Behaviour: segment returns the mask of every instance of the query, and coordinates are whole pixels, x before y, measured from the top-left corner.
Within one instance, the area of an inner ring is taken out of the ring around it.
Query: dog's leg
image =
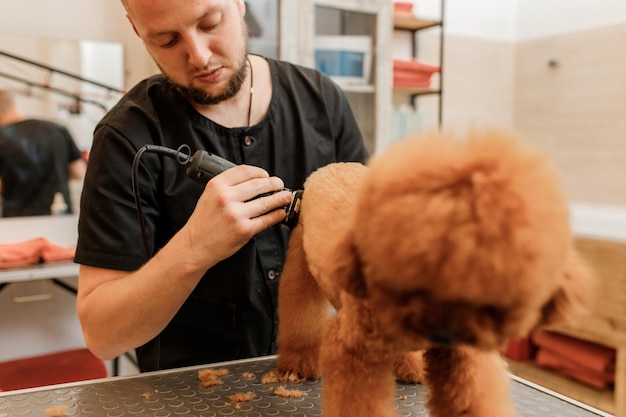
[[[431,417],[511,417],[515,416],[511,398],[509,377],[506,371],[506,366],[504,361],[497,352],[487,352],[466,348],[442,348],[429,349],[425,354],[426,368],[426,378],[430,393],[427,405]]]
[[[330,305],[317,284],[310,272],[302,245],[302,225],[294,229],[290,238],[288,256],[284,266],[279,288],[278,307],[279,326],[278,331],[278,353],[277,364],[280,371],[294,373],[301,377],[310,378],[319,378],[319,349],[323,327],[330,314]]]
[[[407,352],[400,355],[396,360],[394,364],[395,375],[402,383],[419,383],[423,381],[425,377],[424,360],[422,351],[415,351],[411,352]]]
[[[393,366],[395,355],[385,353],[389,341],[381,341],[376,332],[372,332],[370,312],[357,309],[342,302],[342,308],[326,329],[320,353],[320,361],[323,389],[322,397],[323,413],[324,417],[396,417],[395,404],[396,384],[393,374]]]

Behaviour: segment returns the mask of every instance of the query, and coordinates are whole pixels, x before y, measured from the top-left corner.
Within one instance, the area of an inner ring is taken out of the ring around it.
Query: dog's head
[[[341,285],[354,296],[368,300],[380,321],[381,328],[409,346],[427,343],[441,344],[462,343],[485,349],[499,349],[509,338],[523,336],[537,326],[567,319],[584,306],[589,293],[590,273],[573,249],[566,198],[560,186],[557,174],[542,154],[526,146],[517,138],[502,132],[490,131],[474,133],[461,140],[436,134],[405,140],[370,161],[369,169],[358,193],[353,226],[342,243],[341,258],[337,262]]]

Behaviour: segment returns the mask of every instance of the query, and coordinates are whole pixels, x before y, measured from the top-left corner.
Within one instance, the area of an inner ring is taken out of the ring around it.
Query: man
[[[0,194],[2,198],[2,217],[50,215],[55,196],[62,196],[65,209],[56,214],[73,213],[69,186],[69,179],[82,179],[86,168],[86,163],[67,128],[52,121],[25,118],[19,110],[11,93],[0,89]]]
[[[363,161],[368,157],[350,107],[340,89],[319,72],[247,53],[244,0],[123,0],[130,23],[163,73],[140,82],[115,106],[96,128],[82,196],[76,261],[81,264],[77,308],[87,345],[98,356],[107,360],[135,348],[141,371],[154,370],[265,355],[275,353],[277,288],[290,230],[281,224],[292,194],[282,188],[299,189],[308,175],[319,167],[335,161]],[[147,144],[176,149],[186,144],[192,152],[202,149],[230,160],[238,165],[212,178],[204,188],[188,178],[177,159],[146,152],[133,164],[136,154]],[[136,193],[131,186],[133,165],[136,169]],[[141,211],[136,213],[135,196],[141,201]]]

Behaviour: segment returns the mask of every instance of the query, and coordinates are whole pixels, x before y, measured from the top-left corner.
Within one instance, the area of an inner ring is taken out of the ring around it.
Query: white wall
[[[617,23],[626,21],[626,1],[622,0],[547,0],[446,0],[445,18],[446,22],[446,31],[450,33],[506,41],[517,41],[569,32]],[[440,18],[440,0],[415,0],[415,10],[420,16]]]
[[[64,39],[83,39],[120,41],[120,30],[125,33],[123,8],[118,0],[57,0],[53,1],[45,0],[30,0],[18,2],[9,0],[0,0],[2,11],[0,15],[0,26],[3,32],[30,36],[35,35]]]
[[[83,40],[117,42],[124,44],[125,74],[125,87],[128,88],[147,75],[156,72],[156,68],[129,24],[125,17],[125,12],[119,0],[30,0],[19,2],[8,0],[0,0],[0,31],[4,34],[22,35],[71,40]]]
[[[516,27],[518,0],[445,0],[445,11],[444,16],[446,32],[454,34],[504,41],[514,41],[516,36]],[[414,10],[420,17],[441,18],[440,8],[441,0],[415,0]]]
[[[556,0],[516,0],[518,4],[517,17],[517,40],[523,40],[537,38],[603,26],[607,26],[626,21],[626,0],[598,0],[594,1]]]

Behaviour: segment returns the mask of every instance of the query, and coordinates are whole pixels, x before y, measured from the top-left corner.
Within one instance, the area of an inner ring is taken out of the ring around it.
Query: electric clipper
[[[210,179],[224,171],[235,166],[232,162],[204,150],[198,150],[193,155],[190,162],[187,166],[186,171],[187,176],[202,185],[206,185]],[[282,190],[291,192],[292,196],[292,200],[284,209],[287,215],[281,223],[291,228],[295,227],[298,221],[302,198],[303,194],[303,190],[291,190],[286,188]]]

